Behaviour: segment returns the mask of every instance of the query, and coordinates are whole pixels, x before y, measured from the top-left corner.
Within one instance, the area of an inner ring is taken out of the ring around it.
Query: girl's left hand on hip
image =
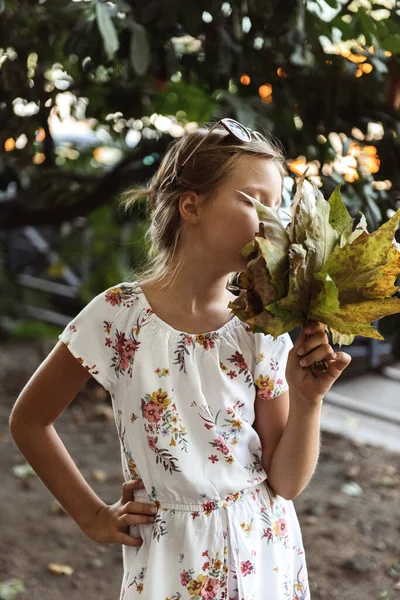
[[[307,325],[302,325],[300,334],[293,347],[289,352],[285,374],[290,388],[290,392],[294,399],[299,397],[309,404],[320,404],[323,397],[343,371],[351,363],[351,356],[344,352],[337,352],[336,356],[327,336],[324,324],[317,321],[309,321]],[[311,367],[312,363],[325,360],[328,366],[326,370],[322,371],[315,367]]]

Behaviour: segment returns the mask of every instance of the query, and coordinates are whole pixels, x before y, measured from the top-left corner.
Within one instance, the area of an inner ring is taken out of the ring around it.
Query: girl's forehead
[[[238,162],[234,171],[234,178],[242,181],[243,185],[247,184],[262,185],[275,181],[279,182],[283,179],[278,165],[275,160],[263,157],[253,156],[255,157],[242,157]]]
[[[245,157],[246,160],[241,161],[241,168],[235,173],[230,182],[232,189],[237,189],[257,198],[262,202],[268,205],[279,206],[282,201],[283,179],[278,163],[276,161],[262,157]]]
[[[273,168],[261,172],[257,171],[249,171],[243,174],[238,174],[232,178],[231,182],[235,187],[249,194],[256,193],[266,194],[267,192],[278,193],[282,192],[283,178],[277,166],[273,164]]]

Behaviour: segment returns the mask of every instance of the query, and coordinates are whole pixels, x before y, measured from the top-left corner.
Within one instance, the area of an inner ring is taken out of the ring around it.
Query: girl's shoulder
[[[85,323],[88,327],[93,320],[97,322],[102,319],[105,321],[126,321],[135,317],[138,312],[144,307],[140,297],[141,293],[137,286],[136,282],[131,282],[123,281],[105,289],[92,298],[84,307],[77,317],[79,316],[82,324]]]
[[[131,363],[127,359],[136,347],[133,333],[144,309],[140,299],[140,294],[134,282],[123,281],[108,288],[98,294],[77,314],[70,321],[58,337],[68,348],[77,359],[108,391],[112,391],[119,373],[124,370],[124,365]]]
[[[143,305],[141,301],[141,291],[137,282],[129,282],[125,281],[114,285],[100,293],[97,298],[103,299],[105,304],[120,309],[128,309],[135,308],[140,309]]]

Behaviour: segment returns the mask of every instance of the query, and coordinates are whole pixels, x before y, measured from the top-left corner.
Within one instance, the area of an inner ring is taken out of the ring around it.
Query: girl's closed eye
[[[252,201],[245,198],[242,199],[242,200],[244,203],[249,205],[253,207],[254,206]],[[259,201],[260,203],[261,201],[260,199],[255,197],[255,199]]]

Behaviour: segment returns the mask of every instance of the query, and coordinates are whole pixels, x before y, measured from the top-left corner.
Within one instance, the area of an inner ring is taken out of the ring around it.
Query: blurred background
[[[148,225],[145,203],[139,202],[127,216],[119,206],[120,194],[130,186],[150,181],[170,141],[208,121],[230,116],[248,127],[273,133],[285,146],[289,175],[286,179],[282,209],[289,210],[294,179],[306,170],[327,198],[340,182],[343,199],[356,224],[362,211],[372,233],[400,208],[400,9],[394,0],[237,0],[233,1],[119,0],[111,3],[92,0],[0,0],[0,378],[3,412],[0,422],[0,464],[8,482],[2,490],[4,535],[0,543],[0,598],[87,598],[117,599],[121,574],[120,548],[100,548],[81,534],[31,472],[8,435],[8,415],[19,391],[57,341],[57,336],[75,314],[98,293],[121,280],[144,258],[147,249],[143,237]],[[317,474],[296,503],[304,533],[313,599],[400,598],[399,512],[400,398],[400,317],[399,313],[372,323],[385,338],[381,341],[358,337],[345,351],[352,355],[352,363],[326,398],[322,422],[324,443]],[[119,456],[108,396],[91,380],[60,419],[60,431],[69,450],[98,493],[113,503],[119,494]]]

